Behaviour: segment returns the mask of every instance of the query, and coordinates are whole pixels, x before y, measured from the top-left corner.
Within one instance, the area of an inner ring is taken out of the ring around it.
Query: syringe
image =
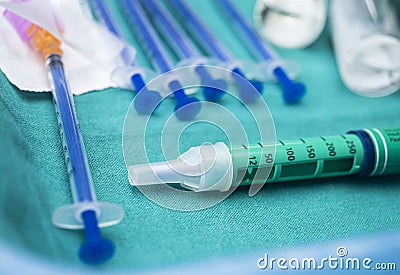
[[[143,7],[147,10],[147,14],[151,17],[152,21],[158,29],[159,33],[170,46],[179,57],[180,59],[185,61],[186,66],[191,65],[195,66],[194,71],[200,79],[203,86],[204,84],[203,93],[205,98],[210,101],[218,101],[223,95],[227,88],[227,82],[219,78],[214,78],[208,70],[208,69],[203,66],[207,63],[207,59],[201,55],[193,43],[176,23],[159,1],[148,0],[142,1]]]
[[[304,96],[306,91],[305,85],[299,82],[294,82],[290,79],[280,63],[279,60],[273,50],[266,45],[255,31],[246,21],[240,13],[229,0],[219,0],[215,2],[222,12],[227,15],[227,17],[232,25],[236,27],[237,31],[242,37],[242,41],[244,41],[247,46],[255,56],[259,57],[266,62],[271,62],[271,71],[283,89],[283,99],[288,104],[292,104],[300,102]]]
[[[171,61],[168,55],[165,51],[157,35],[153,29],[143,9],[138,1],[123,0],[121,2],[126,12],[131,23],[131,26],[138,38],[140,39],[144,49],[147,53],[148,57],[159,70],[162,73],[171,72],[170,79],[166,84],[168,89],[172,91],[177,103],[175,107],[175,114],[178,119],[183,120],[191,120],[200,112],[201,106],[201,102],[196,98],[187,96],[181,84],[180,78],[172,72],[173,66]]]
[[[143,74],[143,70],[129,55],[129,53],[126,48],[121,52],[121,57],[126,66],[130,66],[133,70],[131,73],[130,80],[137,93],[137,97],[134,102],[134,106],[136,111],[140,114],[149,114],[155,110],[157,106],[162,100],[161,96],[158,92],[151,90],[147,89],[144,79]],[[92,9],[97,19],[101,20],[108,29],[110,31],[119,38],[123,38],[122,32],[119,29],[104,0],[94,0],[88,2]]]
[[[137,186],[167,183],[179,183],[184,187],[194,191],[204,191],[213,190],[226,191],[233,187],[241,185],[262,184],[268,182],[277,182],[353,175],[362,176],[375,176],[400,173],[400,128],[386,129],[378,129],[374,128],[348,132],[346,135],[325,136],[285,141],[280,141],[275,144],[258,144],[234,146],[230,148],[224,143],[220,142],[213,145],[204,145],[193,147],[175,160],[149,164],[134,165],[129,168],[130,183]]]
[[[168,2],[184,24],[183,24],[186,29],[191,35],[210,55],[214,56],[220,60],[232,71],[231,76],[235,84],[238,88],[239,96],[243,102],[248,103],[255,102],[263,91],[263,85],[260,81],[247,79],[244,73],[229,51],[224,47],[206,27],[188,5],[181,0],[172,0]],[[249,90],[246,82],[250,82],[255,88],[255,90]]]
[[[115,204],[96,201],[93,184],[82,138],[76,114],[72,95],[68,87],[61,58],[63,53],[60,47],[61,42],[45,30],[17,15],[6,10],[4,15],[14,27],[23,41],[27,43],[32,49],[41,54],[42,58],[46,63],[50,83],[52,87],[53,100],[57,116],[70,183],[74,203],[56,209],[53,215],[52,220],[55,226],[67,229],[85,229],[86,241],[82,244],[79,254],[81,260],[89,264],[101,264],[113,256],[115,249],[114,244],[109,240],[102,237],[98,227],[115,225],[122,220],[123,210],[119,205]]]

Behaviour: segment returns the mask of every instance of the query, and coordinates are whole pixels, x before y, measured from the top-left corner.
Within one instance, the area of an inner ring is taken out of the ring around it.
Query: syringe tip
[[[175,107],[175,115],[179,120],[186,121],[194,119],[200,111],[201,109],[201,103],[197,98],[191,97],[186,97],[185,99],[181,100],[180,99]]]
[[[285,103],[288,104],[296,104],[300,102],[303,98],[306,92],[306,88],[305,85],[299,82],[293,82],[285,86],[283,92],[283,98]]]
[[[212,83],[209,80],[206,84],[208,85],[203,88],[203,94],[206,100],[215,102],[220,100],[223,95],[224,95],[226,90],[228,86],[227,82],[221,79],[213,79]]]
[[[143,90],[137,94],[135,99],[134,102],[134,107],[136,111],[140,114],[150,114],[155,111],[162,100],[161,96],[158,92],[150,90]]]

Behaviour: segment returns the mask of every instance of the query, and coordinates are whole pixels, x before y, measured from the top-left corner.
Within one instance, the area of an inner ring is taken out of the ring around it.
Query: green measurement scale
[[[280,141],[275,144],[275,155],[272,147],[267,145],[258,144],[247,147],[248,146],[235,147],[231,149],[232,154],[233,166],[239,168],[236,169],[235,183],[241,185],[255,184],[260,183],[293,180],[350,175],[359,173],[364,161],[364,155],[362,141],[354,134],[347,134],[347,135],[299,139],[288,141]],[[243,162],[243,158],[248,155],[247,165]]]

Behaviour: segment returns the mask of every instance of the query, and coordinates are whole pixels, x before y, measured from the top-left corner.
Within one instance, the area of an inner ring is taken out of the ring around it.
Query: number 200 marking
[[[329,153],[330,156],[332,157],[336,156],[336,153],[335,148],[333,143],[328,143],[327,141],[326,145],[328,149]]]

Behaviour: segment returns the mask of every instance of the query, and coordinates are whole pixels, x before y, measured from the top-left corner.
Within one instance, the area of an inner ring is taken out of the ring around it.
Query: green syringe
[[[193,147],[174,160],[149,164],[134,165],[129,167],[130,181],[132,185],[146,185],[170,183],[179,183],[184,187],[194,191],[207,191],[212,190],[227,191],[232,187],[242,185],[263,184],[267,182],[277,182],[353,175],[364,176],[375,176],[400,173],[400,128],[382,129],[374,128],[347,132],[348,134],[297,139],[286,141],[280,141],[274,144],[258,144],[234,146],[230,148],[225,144],[221,142]]]

